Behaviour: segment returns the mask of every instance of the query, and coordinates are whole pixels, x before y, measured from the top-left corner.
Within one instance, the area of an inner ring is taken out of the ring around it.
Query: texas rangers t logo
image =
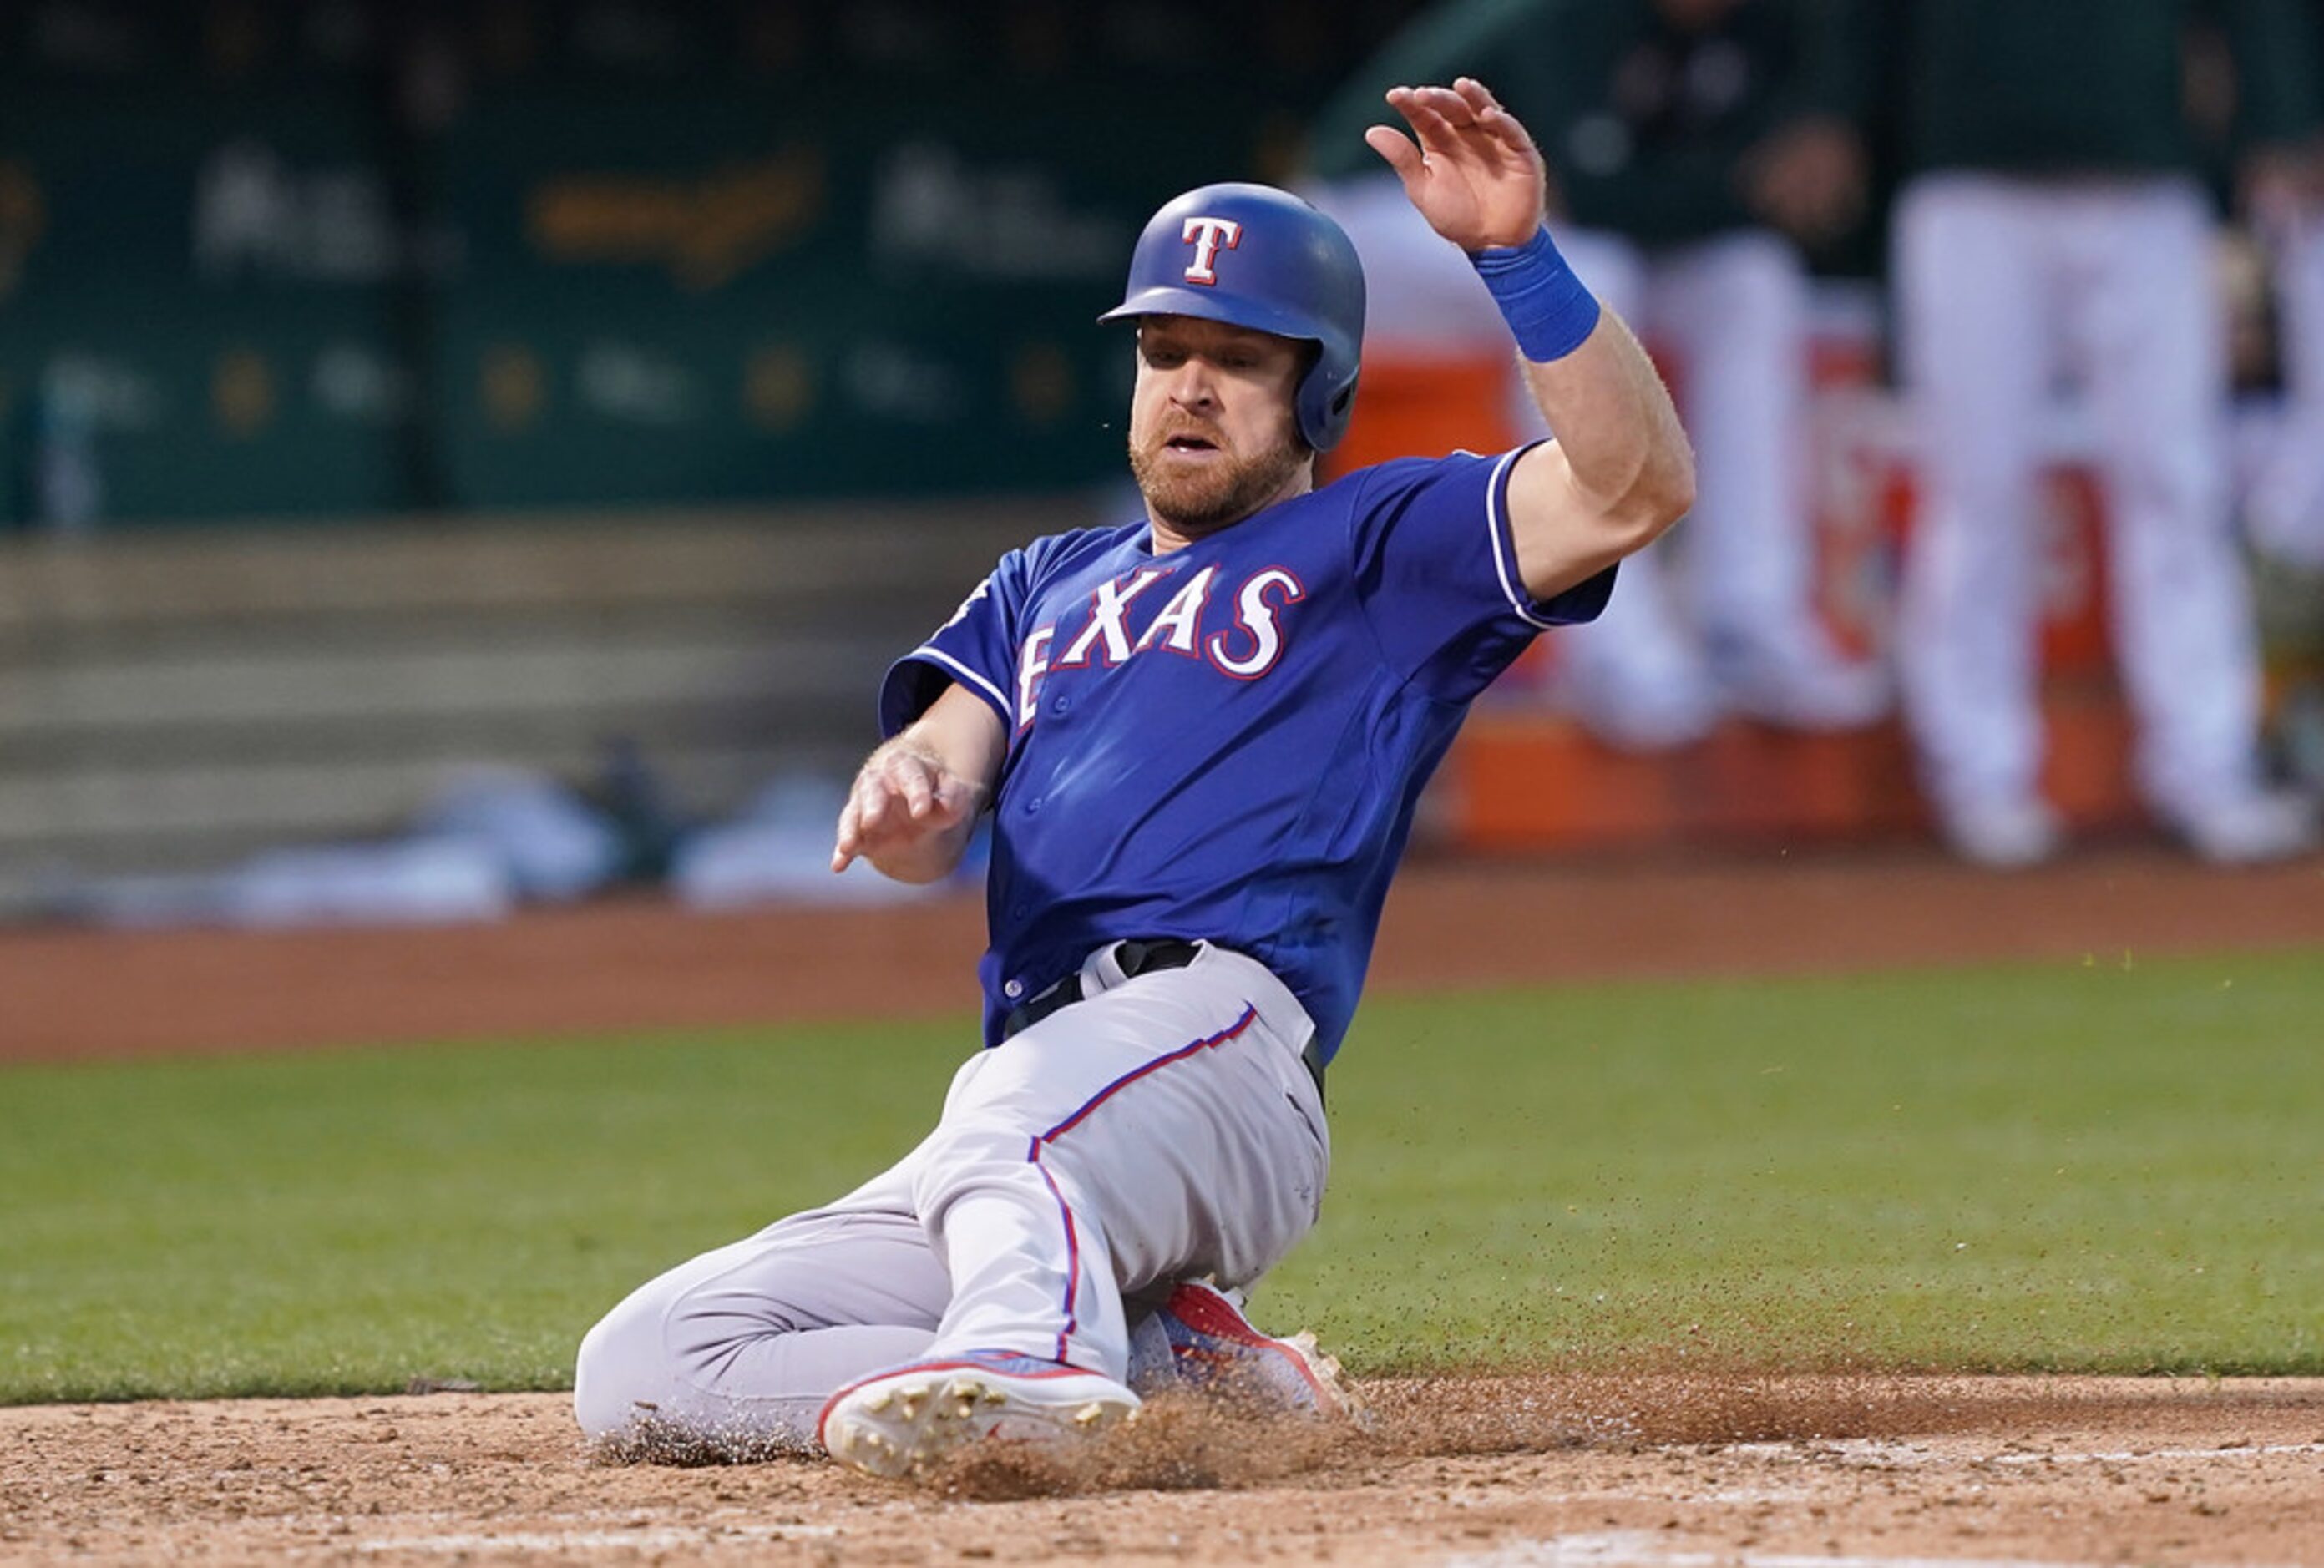
[[[1215,217],[1197,217],[1185,220],[1181,241],[1194,245],[1194,256],[1184,273],[1185,281],[1208,287],[1217,282],[1214,262],[1218,250],[1238,248],[1242,226],[1236,221]]]

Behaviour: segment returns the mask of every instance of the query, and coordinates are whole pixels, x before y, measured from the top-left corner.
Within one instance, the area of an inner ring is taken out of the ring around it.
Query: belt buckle
[[[1002,1021],[1001,1038],[1010,1038],[1056,1011],[1081,1000],[1078,972],[1066,975],[1019,1005]]]
[[[1115,962],[1126,980],[1158,970],[1188,967],[1199,955],[1201,944],[1183,938],[1164,937],[1143,939],[1123,939],[1114,945]]]

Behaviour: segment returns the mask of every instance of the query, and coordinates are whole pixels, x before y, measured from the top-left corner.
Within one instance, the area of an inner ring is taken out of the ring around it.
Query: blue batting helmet
[[[1316,452],[1328,450],[1344,436],[1353,407],[1364,319],[1366,286],[1354,244],[1336,222],[1306,202],[1279,189],[1232,181],[1198,188],[1167,203],[1148,222],[1132,253],[1124,300],[1101,321],[1167,314],[1210,319],[1316,344],[1321,351],[1296,390],[1295,415],[1302,438]]]

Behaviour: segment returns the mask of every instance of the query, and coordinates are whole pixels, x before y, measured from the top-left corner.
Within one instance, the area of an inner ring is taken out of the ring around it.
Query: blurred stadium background
[[[945,613],[1008,544],[1091,516],[1093,489],[1117,483],[1127,356],[1091,319],[1112,300],[1130,238],[1159,196],[1221,173],[1286,174],[1301,116],[1411,5],[917,0],[512,0],[471,5],[356,0],[28,0],[0,14],[0,900],[17,912],[73,907],[86,875],[217,868],[264,847],[397,829],[456,765],[503,763],[581,786],[650,776],[673,819],[728,813],[770,776],[843,772],[867,746],[876,672]]]
[[[700,885],[709,898],[785,888],[871,730],[876,672],[944,614],[1001,549],[1118,505],[1127,354],[1090,319],[1112,299],[1131,236],[1159,198],[1213,178],[1290,178],[1306,116],[1419,5],[1412,0],[483,0],[468,5],[354,0],[14,0],[0,11],[0,910],[20,915],[214,916],[218,888],[185,880],[282,846],[506,829],[540,852],[507,885],[477,884],[441,858],[277,862],[272,894],[241,884],[241,918],[474,910],[667,874],[690,826],[742,816],[776,834],[768,870]],[[1430,826],[1436,843],[1537,848],[1777,835],[1848,841],[1920,831],[1900,738],[1780,736],[1732,726],[1683,757],[1606,754],[1538,701],[1539,670],[1521,668],[1453,761]],[[1874,247],[1828,257],[1818,490],[1827,615],[1849,648],[1876,659],[1912,484],[1882,380]],[[2085,824],[2134,826],[2106,659],[2093,496],[2061,432],[2049,621],[2059,804]],[[1410,392],[1368,383],[1376,450]]]

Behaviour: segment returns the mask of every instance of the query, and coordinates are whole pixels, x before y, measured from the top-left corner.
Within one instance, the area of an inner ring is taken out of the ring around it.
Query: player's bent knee
[[[576,1420],[586,1438],[595,1440],[614,1437],[629,1430],[641,1415],[650,1415],[671,1384],[671,1371],[661,1330],[659,1304],[632,1296],[591,1328],[583,1339],[576,1358],[574,1406]]]

